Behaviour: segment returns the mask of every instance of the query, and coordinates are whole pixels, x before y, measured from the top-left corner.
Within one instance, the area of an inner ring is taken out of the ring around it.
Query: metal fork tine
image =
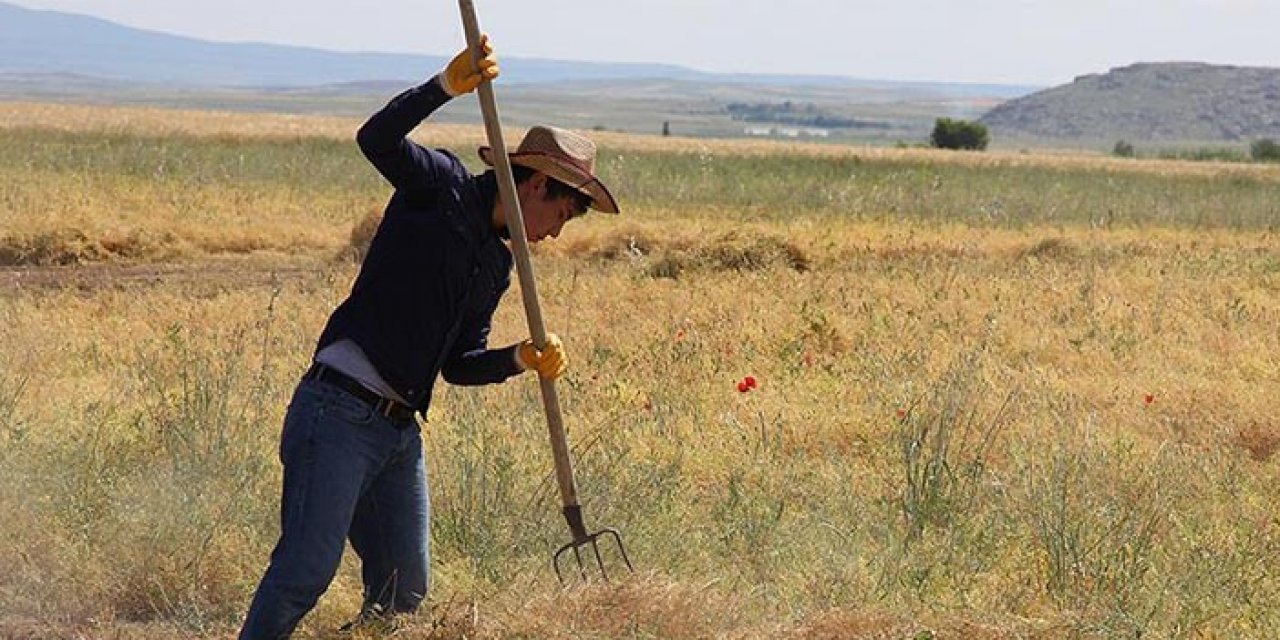
[[[553,557],[553,567],[561,584],[565,583],[564,572],[561,567],[561,560],[566,552],[572,551],[578,566],[580,579],[585,582],[590,582],[591,578],[582,559],[581,549],[585,546],[590,545],[592,553],[596,561],[596,565],[603,580],[608,583],[610,577],[603,556],[599,548],[599,539],[603,536],[611,536],[628,571],[634,570],[620,535],[615,529],[606,528],[594,533],[586,534],[575,540],[559,548]]]
[[[580,545],[575,544],[573,548],[574,556],[578,566],[580,577],[585,581],[589,579],[580,553]]]
[[[609,582],[609,577],[599,550],[596,536],[593,536],[591,540],[591,546],[601,573],[602,577],[605,582]]]
[[[604,531],[613,536],[615,543],[622,558],[628,570],[634,572],[634,569],[624,546],[620,535],[618,531],[610,528]]]

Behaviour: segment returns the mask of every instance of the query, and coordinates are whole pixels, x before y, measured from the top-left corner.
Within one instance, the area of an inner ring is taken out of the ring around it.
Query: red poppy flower
[[[753,376],[747,375],[743,380],[749,389],[754,389],[758,387],[757,380]]]
[[[1144,403],[1149,405],[1154,402],[1155,398],[1153,394],[1146,394],[1144,397]]]
[[[906,417],[907,413],[905,409],[900,408],[896,410],[896,414],[899,419],[902,419]]]
[[[745,381],[741,381],[737,383],[737,389],[740,393],[744,393],[749,392],[750,388]]]

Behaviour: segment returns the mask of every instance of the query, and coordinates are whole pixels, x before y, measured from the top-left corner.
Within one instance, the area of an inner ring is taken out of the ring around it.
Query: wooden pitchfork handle
[[[500,196],[505,208],[505,218],[512,243],[529,328],[534,345],[540,350],[546,345],[547,335],[537,295],[535,280],[524,223],[509,159],[502,135],[492,83],[483,77],[477,89],[488,140],[493,152]],[[564,514],[576,544],[589,539],[582,516],[558,397],[553,379],[539,376],[540,385],[554,459],[556,476],[562,501]],[[469,0],[459,0],[468,48],[472,51],[474,68],[479,69],[480,43],[480,32],[473,2]]]

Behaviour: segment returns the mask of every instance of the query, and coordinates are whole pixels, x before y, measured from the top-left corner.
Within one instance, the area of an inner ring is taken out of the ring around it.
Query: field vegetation
[[[549,566],[551,552],[569,539],[558,506],[537,386],[530,378],[480,390],[443,387],[423,426],[432,488],[434,576],[431,607],[396,638],[1272,638],[1280,627],[1278,467],[1280,374],[1280,166],[1015,153],[965,153],[643,137],[601,132],[601,170],[626,211],[621,217],[588,216],[534,251],[547,325],[566,339],[573,365],[560,387],[588,525],[620,528],[638,572],[621,580],[560,588]],[[0,106],[0,581],[0,638],[226,638],[237,628],[277,533],[278,429],[290,393],[328,313],[344,296],[388,190],[351,142],[359,120],[7,103]],[[359,573],[350,557],[301,634],[327,638],[359,605]],[[478,170],[479,127],[423,127],[421,141],[454,148]],[[506,345],[526,334],[517,291],[499,309],[493,342]]]

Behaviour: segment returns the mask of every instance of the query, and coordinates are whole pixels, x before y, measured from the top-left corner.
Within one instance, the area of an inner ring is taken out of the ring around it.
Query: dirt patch
[[[649,576],[608,584],[585,586],[530,597],[522,608],[490,621],[481,619],[479,632],[465,637],[496,638],[523,637],[551,639],[593,637],[710,638],[721,634],[721,630],[742,628],[745,621],[729,599],[715,590],[671,582],[656,576]]]
[[[168,286],[181,287],[195,297],[226,290],[273,285],[281,282],[320,275],[326,271],[326,264],[294,262],[287,263],[244,260],[223,260],[215,262],[125,265],[106,263],[81,265],[0,267],[0,296],[42,289],[75,289],[88,292],[107,288],[125,289],[130,288]]]

